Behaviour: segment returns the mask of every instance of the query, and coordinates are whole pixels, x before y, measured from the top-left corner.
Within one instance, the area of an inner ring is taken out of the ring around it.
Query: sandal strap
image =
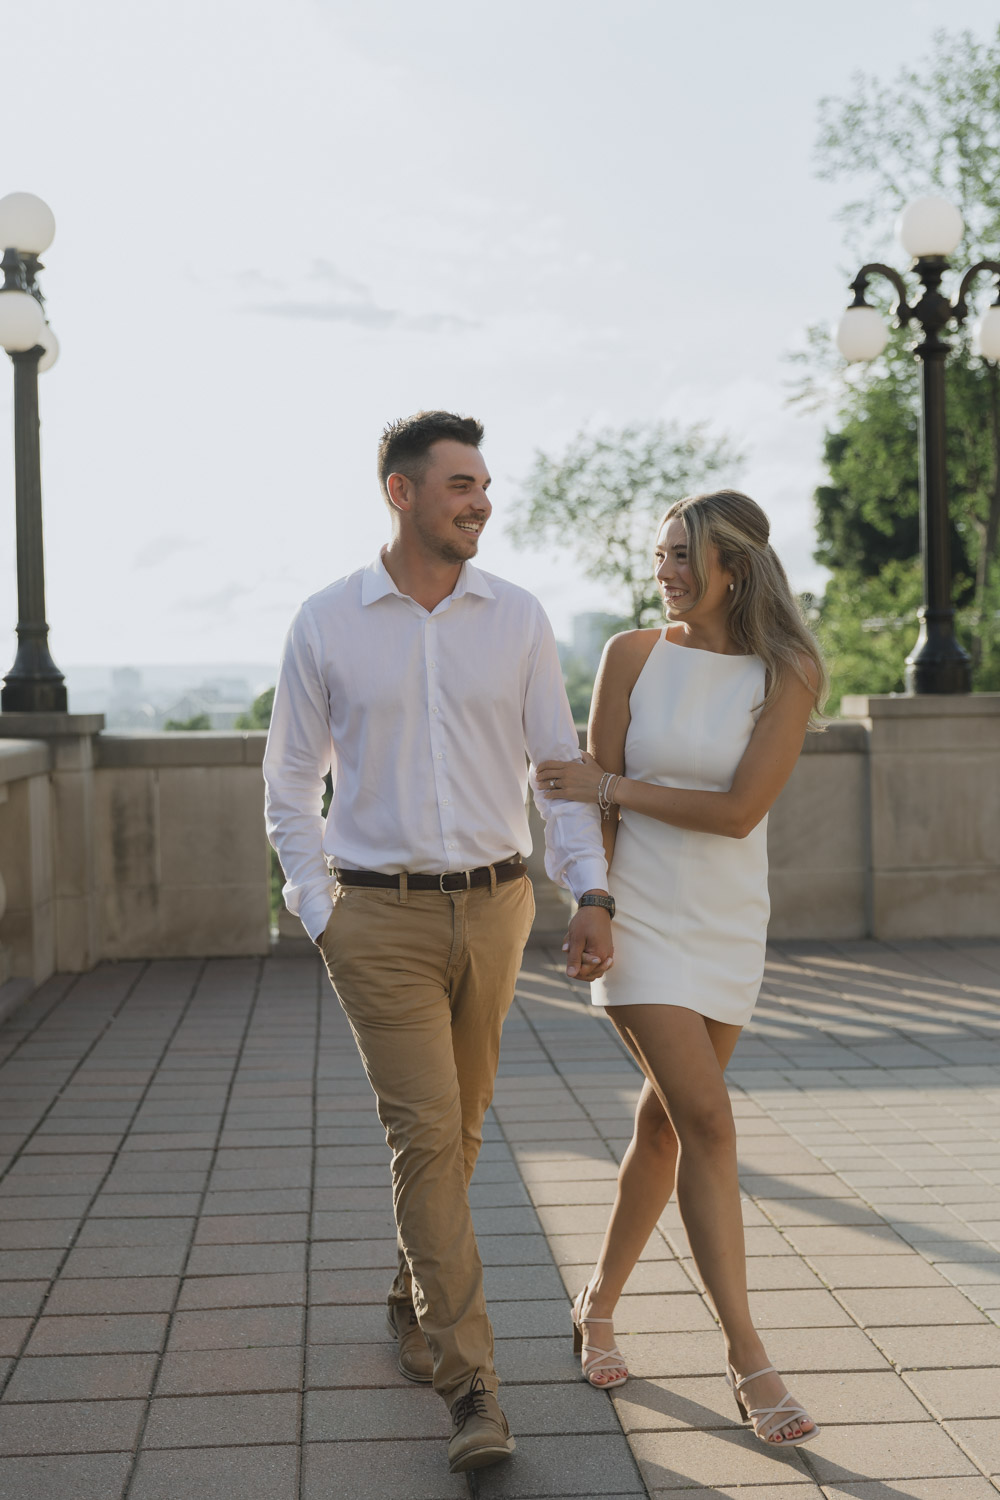
[[[795,1401],[789,1393],[777,1407],[752,1409],[747,1412],[756,1433],[769,1437],[777,1430],[801,1417],[809,1419],[809,1412]],[[785,1404],[789,1401],[793,1402],[791,1406]]]
[[[624,1368],[624,1360],[618,1348],[607,1350],[584,1344],[582,1351],[584,1356],[591,1355],[591,1358],[583,1358],[582,1367],[586,1372],[603,1368]]]
[[[743,1386],[762,1375],[770,1373],[778,1373],[775,1366],[771,1365],[762,1369],[737,1379],[735,1370],[730,1371],[733,1375],[736,1390],[741,1390]]]

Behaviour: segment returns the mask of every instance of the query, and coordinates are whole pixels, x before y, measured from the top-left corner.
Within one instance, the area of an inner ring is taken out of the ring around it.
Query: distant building
[[[233,729],[237,718],[249,710],[253,696],[249,683],[243,678],[216,678],[191,689],[169,705],[159,716],[161,725],[166,720],[184,722],[203,714],[208,717],[212,730]]]
[[[111,671],[111,691],[105,712],[107,727],[113,729],[151,729],[157,727],[157,708],[143,693],[142,673],[133,667],[117,667]]]

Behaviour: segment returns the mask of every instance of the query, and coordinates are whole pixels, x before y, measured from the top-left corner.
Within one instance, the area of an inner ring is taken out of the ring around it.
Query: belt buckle
[[[447,894],[454,893],[463,889],[467,890],[471,889],[471,872],[468,870],[458,872],[444,872],[439,877],[439,888],[441,892]],[[443,883],[446,878],[457,877],[464,877],[465,881],[464,887],[447,888]]]

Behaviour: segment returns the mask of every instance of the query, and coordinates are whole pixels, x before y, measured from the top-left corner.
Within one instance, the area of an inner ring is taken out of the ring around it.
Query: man
[[[423,412],[387,427],[379,448],[379,479],[392,518],[392,539],[373,563],[306,600],[290,627],[279,675],[265,760],[268,832],[286,873],[285,899],[321,950],[360,1051],[390,1146],[400,1265],[388,1297],[388,1327],[399,1343],[398,1367],[410,1380],[432,1381],[452,1412],[449,1466],[454,1473],[505,1460],[515,1445],[496,1395],[499,1386],[467,1193],[495,1080],[501,1032],[535,909],[522,858],[531,850],[526,814],[527,763],[580,757],[550,626],[534,596],[471,565],[491,509],[480,422],[444,412]],[[567,974],[590,981],[612,961],[611,904],[596,808],[547,800],[535,790],[546,824],[546,869],[583,901],[569,926]],[[322,778],[332,768],[334,792],[325,825],[321,815]]]

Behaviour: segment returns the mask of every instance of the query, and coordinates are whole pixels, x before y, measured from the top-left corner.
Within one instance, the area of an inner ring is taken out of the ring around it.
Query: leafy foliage
[[[663,613],[653,582],[652,550],[656,527],[666,508],[685,495],[710,486],[717,474],[730,483],[741,460],[727,438],[711,438],[701,424],[682,429],[675,424],[659,423],[578,434],[559,458],[539,451],[507,530],[515,544],[524,547],[550,546],[572,551],[587,578],[608,585],[627,607],[628,623],[638,628]]]
[[[256,697],[248,712],[240,715],[234,720],[234,728],[241,730],[261,730],[269,728],[273,706],[275,688],[272,686]]]
[[[212,727],[210,717],[203,712],[194,715],[186,720],[167,719],[164,724],[164,731],[190,732],[195,731],[209,731]]]

